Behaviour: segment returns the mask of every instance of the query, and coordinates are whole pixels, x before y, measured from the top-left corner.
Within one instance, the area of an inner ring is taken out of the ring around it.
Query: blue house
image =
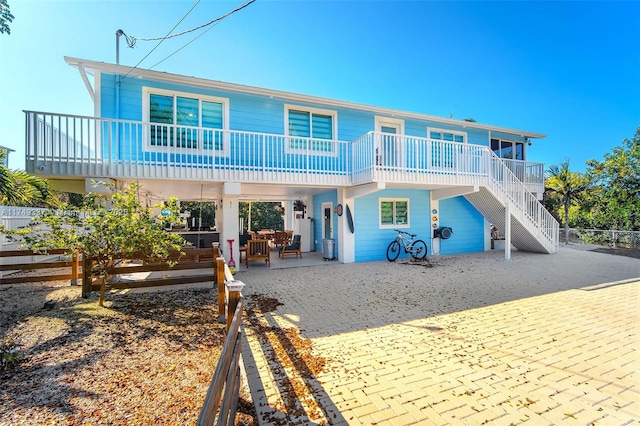
[[[93,117],[26,111],[26,168],[29,173],[50,179],[54,186],[80,192],[89,190],[92,181],[107,180],[120,187],[137,180],[149,205],[176,196],[183,200],[217,201],[220,241],[239,236],[238,203],[244,201],[281,201],[285,203],[285,227],[291,229],[303,220],[312,229],[303,235],[309,250],[322,251],[322,239],[334,239],[338,259],[345,263],[384,259],[386,246],[395,236],[394,228],[414,233],[427,242],[429,254],[450,254],[490,250],[490,225],[505,233],[506,245],[525,251],[555,253],[558,249],[558,224],[540,203],[544,187],[544,164],[525,161],[531,139],[545,138],[543,134],[342,101],[68,57],[64,60],[77,69],[95,104]],[[444,226],[454,229],[450,239],[439,238],[436,231]],[[294,211],[294,205],[304,204],[306,212]]]

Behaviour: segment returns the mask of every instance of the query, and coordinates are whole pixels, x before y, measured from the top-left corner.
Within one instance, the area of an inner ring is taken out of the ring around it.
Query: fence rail
[[[213,425],[217,419],[217,425],[234,425],[238,402],[241,373],[240,364],[240,356],[242,348],[241,328],[243,313],[244,299],[241,294],[244,284],[238,281],[231,281],[225,282],[227,278],[218,276],[218,285],[224,282],[228,294],[227,313],[233,316],[227,315],[227,336],[209,388],[206,395],[204,403],[196,423],[198,426]],[[217,260],[223,263],[226,270],[223,257]]]
[[[84,298],[92,291],[100,291],[99,305],[103,304],[106,287],[116,289],[135,288],[210,281],[217,287],[218,299],[218,322],[226,322],[227,336],[217,365],[197,422],[198,425],[213,425],[216,419],[218,425],[233,425],[238,402],[241,373],[240,365],[241,343],[241,329],[244,301],[241,291],[245,284],[235,280],[219,250],[219,246],[215,243],[212,249],[184,249],[182,261],[171,267],[166,264],[155,263],[136,266],[126,266],[109,269],[109,273],[113,274],[175,270],[210,269],[212,273],[177,277],[173,279],[145,279],[132,281],[108,283],[104,280],[96,285],[91,274],[92,262],[91,258],[74,253],[71,261],[58,261],[2,264],[0,270],[37,270],[50,268],[71,267],[70,274],[27,277],[3,278],[0,284],[18,284],[37,281],[47,281],[71,279],[73,285],[77,280],[82,262],[82,294]],[[13,251],[0,251],[0,257],[10,259],[41,254],[28,250],[15,250]],[[68,255],[69,249],[51,249],[47,254]],[[192,260],[185,263],[185,258]]]
[[[50,281],[71,280],[71,286],[76,284],[81,270],[79,261],[80,257],[78,253],[69,254],[69,249],[53,249],[47,251],[45,255],[70,255],[70,260],[46,260],[35,262],[31,260],[25,264],[24,257],[43,257],[43,253],[26,250],[10,250],[0,251],[0,257],[4,260],[9,260],[9,263],[0,263],[0,272],[41,270],[65,268],[69,268],[69,273],[59,274],[26,276],[14,277],[2,275],[0,283],[4,285],[46,281]]]

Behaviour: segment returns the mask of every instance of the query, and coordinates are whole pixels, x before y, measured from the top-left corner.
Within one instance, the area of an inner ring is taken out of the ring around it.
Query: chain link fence
[[[569,230],[569,242],[576,244],[590,244],[614,247],[630,248],[635,249],[640,249],[640,231],[606,230],[571,228]],[[564,229],[560,229],[560,241],[565,242]]]

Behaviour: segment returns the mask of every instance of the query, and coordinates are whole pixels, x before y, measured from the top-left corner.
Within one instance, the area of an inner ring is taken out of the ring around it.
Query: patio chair
[[[274,234],[273,243],[276,248],[280,249],[285,246],[289,244],[290,240],[288,239],[287,234],[285,231],[276,231]]]
[[[280,256],[284,259],[286,255],[293,255],[297,256],[302,257],[301,246],[300,241],[301,237],[299,234],[295,234],[290,244],[283,247],[280,252]]]
[[[270,252],[269,241],[265,239],[260,239],[256,240],[247,240],[247,249],[245,255],[245,265],[247,269],[249,266],[249,261],[256,260],[264,260],[270,268]]]

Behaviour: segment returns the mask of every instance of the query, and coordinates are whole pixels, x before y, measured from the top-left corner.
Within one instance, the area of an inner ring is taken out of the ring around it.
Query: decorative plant
[[[5,371],[14,364],[16,363],[19,357],[19,350],[21,349],[21,345],[19,341],[12,339],[7,338],[9,337],[3,337],[0,341],[0,370]]]
[[[97,262],[91,271],[94,275],[105,277],[110,269],[126,259],[138,259],[151,262],[162,261],[168,257],[171,251],[179,251],[186,243],[180,235],[166,232],[164,227],[168,221],[180,221],[177,203],[172,199],[162,208],[169,211],[169,215],[158,218],[152,216],[151,209],[141,206],[137,196],[139,185],[133,182],[126,190],[120,193],[115,191],[109,200],[94,194],[88,194],[82,207],[78,209],[61,211],[51,210],[34,219],[30,226],[16,231],[4,231],[13,240],[21,238],[24,246],[38,253],[46,253],[48,249],[65,248],[71,252],[80,251]]]

